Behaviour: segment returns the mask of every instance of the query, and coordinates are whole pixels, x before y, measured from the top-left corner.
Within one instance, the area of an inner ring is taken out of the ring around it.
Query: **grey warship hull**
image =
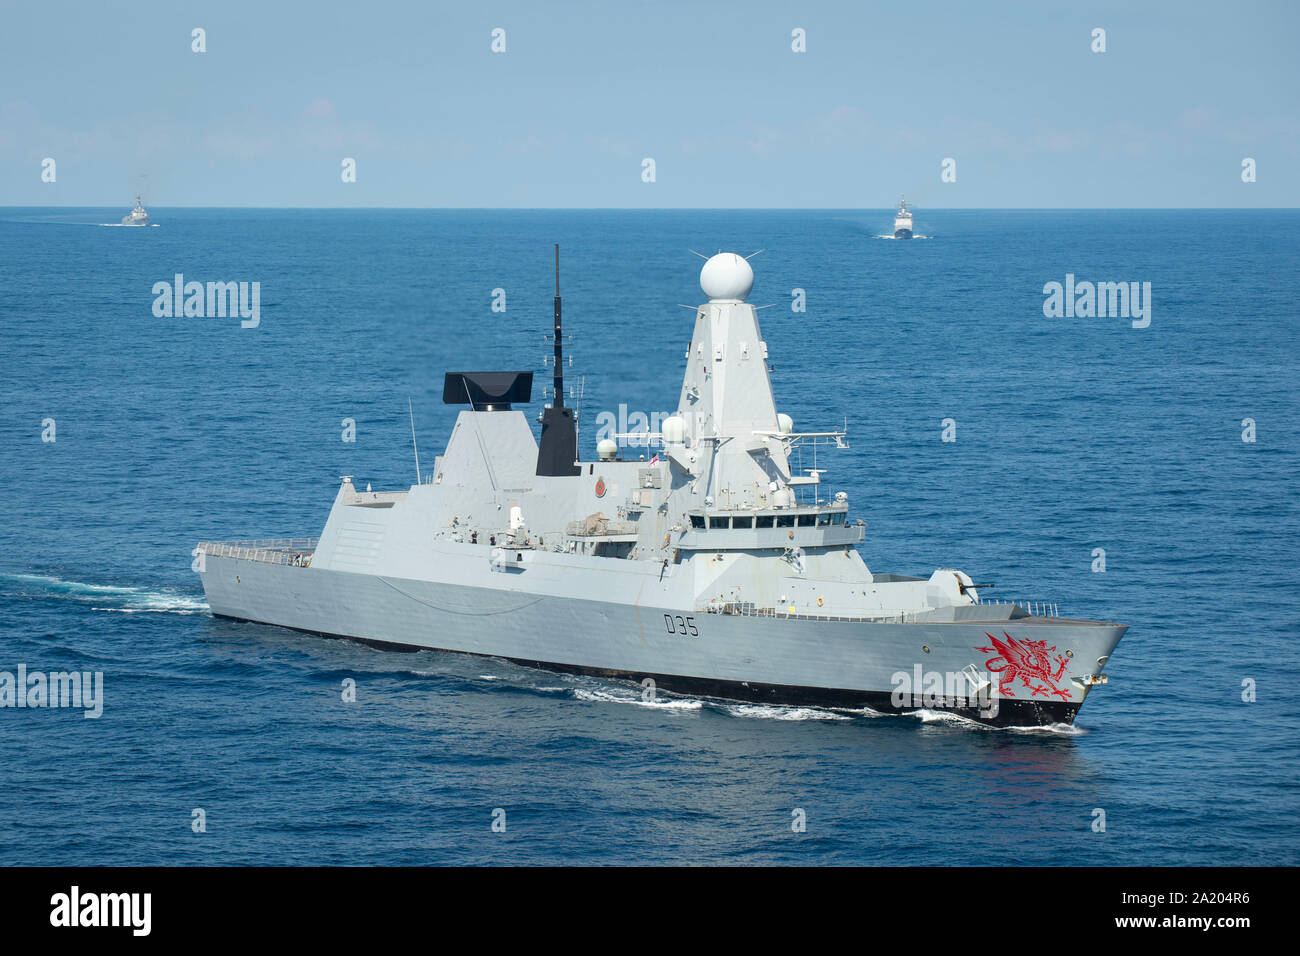
[[[443,548],[445,564],[459,568],[454,580],[425,580],[343,572],[279,562],[281,551],[205,543],[203,582],[212,614],[383,646],[456,652],[499,658],[552,671],[625,679],[669,693],[776,704],[906,713],[936,709],[998,727],[1072,723],[1098,672],[1125,631],[1124,625],[1014,614],[1013,605],[983,605],[964,621],[889,621],[794,614],[695,611],[671,600],[679,583],[654,564],[616,580],[558,556],[530,555],[529,567],[499,584],[491,580],[488,546],[460,545]],[[992,637],[1026,646],[1039,640],[1071,656],[1060,674],[1014,674],[1008,686],[981,695],[965,676],[973,671],[998,679],[999,669],[989,664]],[[958,675],[931,688],[912,677],[921,674]],[[906,692],[899,693],[900,674],[908,677]]]

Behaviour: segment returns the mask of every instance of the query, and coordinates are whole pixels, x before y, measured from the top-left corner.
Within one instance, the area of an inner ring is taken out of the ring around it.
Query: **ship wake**
[[[629,696],[598,690],[588,690],[574,687],[573,692],[575,698],[582,701],[629,704],[658,709],[675,710],[700,710],[704,703],[696,699],[656,697],[647,699],[640,696]]]
[[[162,613],[186,615],[208,613],[208,603],[200,597],[174,590],[100,584],[68,580],[53,575],[21,574],[0,574],[0,595],[33,599],[62,599],[89,605],[90,610],[113,613]]]
[[[992,731],[1053,736],[1079,736],[1088,732],[1075,724],[1057,723],[1042,725],[995,725],[948,711],[922,708],[914,711],[905,711],[900,715],[916,718],[925,724],[947,724],[957,727]]]
[[[811,707],[752,704],[727,704],[718,706],[723,712],[735,717],[795,721],[818,720],[850,720],[847,715]]]

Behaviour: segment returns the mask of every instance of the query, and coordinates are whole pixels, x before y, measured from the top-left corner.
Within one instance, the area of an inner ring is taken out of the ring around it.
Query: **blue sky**
[[[122,205],[141,184],[148,202],[159,206],[698,207],[885,207],[905,192],[920,208],[1300,206],[1299,4],[1293,2],[979,3],[968,0],[827,3],[797,2],[257,3],[73,3],[0,1],[0,205]],[[190,52],[193,27],[206,29],[207,53]],[[1245,156],[1257,160],[1257,183],[1240,181]],[[491,30],[506,29],[506,53],[491,53]],[[357,161],[357,182],[339,179],[344,156]],[[57,160],[57,182],[40,181],[44,157]],[[806,30],[807,53],[791,52],[791,30]],[[1094,27],[1107,30],[1105,54],[1090,51]],[[940,182],[941,162],[956,159],[957,182]],[[640,178],[646,156],[657,163],[654,184]]]

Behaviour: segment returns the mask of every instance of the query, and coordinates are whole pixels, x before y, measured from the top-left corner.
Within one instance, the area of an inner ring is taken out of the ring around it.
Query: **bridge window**
[[[776,527],[793,527],[795,522],[795,516],[791,515],[780,515],[776,517]]]
[[[739,529],[743,528],[748,529],[753,526],[753,516],[738,516],[733,519],[733,528]]]
[[[755,523],[756,528],[772,528],[774,523],[774,516],[770,515],[761,515],[756,516]]]
[[[712,529],[725,529],[729,527],[729,517],[712,516],[709,519],[709,527]]]
[[[705,526],[705,522],[703,517],[698,515],[691,515],[690,518],[692,528],[703,529]]]
[[[832,514],[828,513],[822,513],[817,515],[817,526],[829,526],[831,523]]]
[[[832,515],[832,525],[844,525],[846,518],[846,512],[837,512]]]
[[[798,525],[801,527],[806,527],[815,526],[817,515],[813,514],[802,514],[798,516]]]

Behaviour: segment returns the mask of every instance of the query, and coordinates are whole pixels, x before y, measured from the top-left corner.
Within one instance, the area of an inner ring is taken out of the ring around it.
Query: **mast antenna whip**
[[[417,476],[417,486],[422,483],[421,478],[420,467],[418,455],[418,445],[416,441],[416,436],[413,418],[413,406],[410,396],[408,396],[408,413],[410,417],[410,423]]]

